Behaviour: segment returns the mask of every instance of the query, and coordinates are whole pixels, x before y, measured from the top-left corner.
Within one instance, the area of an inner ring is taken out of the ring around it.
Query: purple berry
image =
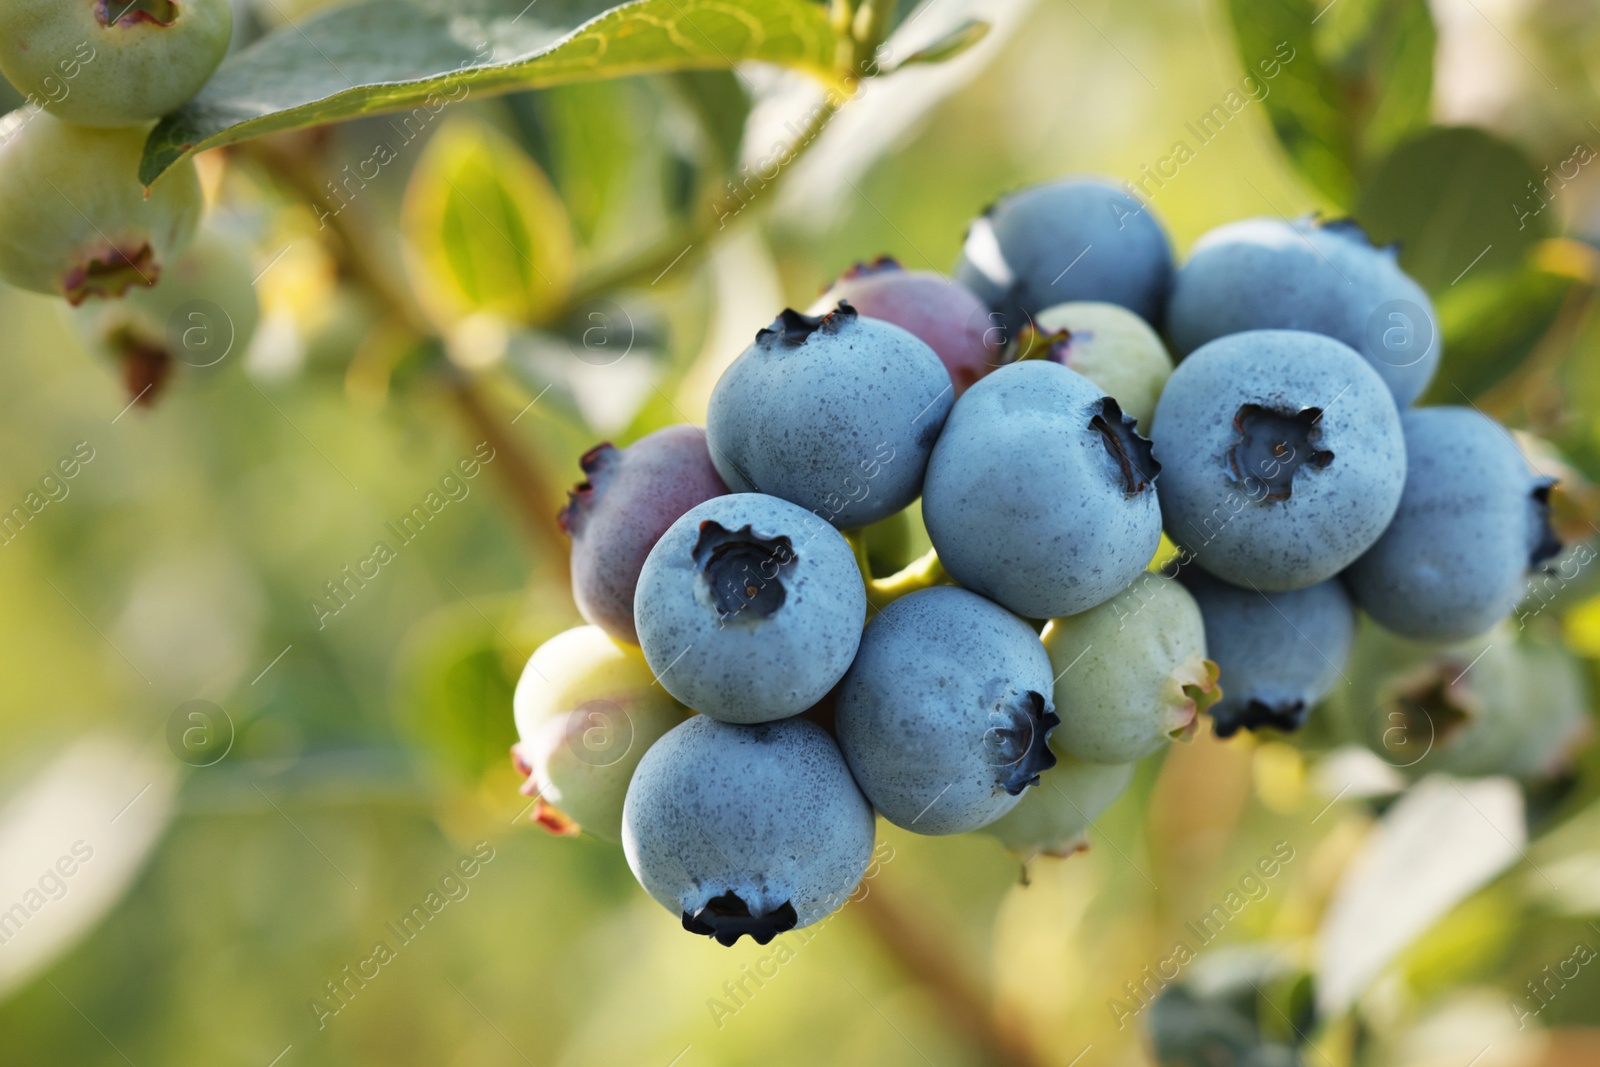
[[[925,342],[939,357],[952,379],[955,397],[998,365],[1004,332],[998,325],[998,319],[972,291],[946,276],[930,271],[909,271],[891,257],[883,256],[870,263],[858,263],[843,274],[811,310],[813,314],[825,312],[843,300],[855,307],[859,314],[901,327]]]
[[[571,578],[574,598],[583,617],[619,640],[638,644],[634,618],[634,597],[639,575],[650,549],[676,520],[695,505],[728,492],[711,462],[703,429],[685,423],[655,431],[622,450],[604,442],[585,453],[579,462],[587,479],[572,490],[560,517],[562,528],[572,537]]]

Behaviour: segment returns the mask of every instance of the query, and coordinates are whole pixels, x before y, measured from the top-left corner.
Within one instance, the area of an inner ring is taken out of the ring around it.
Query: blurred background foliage
[[[216,281],[207,296],[238,322],[261,310],[253,340],[212,367],[179,366],[154,402],[131,406],[122,374],[55,301],[0,291],[0,505],[20,504],[65,457],[93,455],[1,549],[0,910],[42,884],[49,899],[0,950],[0,1064],[472,1064],[1332,1064],[1578,1067],[1600,1056],[1600,762],[1591,747],[1569,777],[1522,791],[1501,778],[1396,796],[1395,763],[1320,755],[1306,742],[1199,739],[1143,766],[1132,790],[1093,827],[1089,852],[1020,870],[990,838],[918,839],[888,827],[868,895],[808,936],[726,950],[683,932],[635,887],[619,849],[530,826],[509,761],[511,685],[537,643],[576,622],[553,516],[585,447],[701,416],[715,376],[783,305],[805,306],[849,263],[889,252],[911,267],[949,268],[971,217],[1005,190],[1066,173],[1095,172],[1138,184],[1183,249],[1211,226],[1250,215],[1352,214],[1400,255],[1437,301],[1446,343],[1431,402],[1472,403],[1552,443],[1566,464],[1569,536],[1592,536],[1585,485],[1600,478],[1600,167],[1600,20],[1583,0],[1138,0],[936,0],[897,8],[896,56],[929,59],[865,84],[791,163],[771,164],[819,121],[817,84],[776,66],[655,74],[453,102],[402,143],[384,115],[278,135],[201,156],[213,231],[249,262],[250,287]],[[1513,642],[1576,664],[1591,684],[1600,652],[1600,582],[1586,565],[1542,595]],[[1232,892],[1249,900],[1155,1006],[1176,943]],[[180,706],[199,699],[224,757],[199,768],[177,760],[167,738]],[[474,451],[494,458],[409,542],[390,529]],[[333,5],[240,0],[239,45]],[[1570,699],[1555,670],[1526,669],[1510,712]],[[433,891],[449,901],[408,944],[389,930]],[[381,539],[398,548],[374,579],[345,578]],[[381,939],[398,949],[371,980],[351,979]],[[60,880],[45,870],[81,842],[93,855]],[[1424,893],[1396,852],[1433,872]],[[475,856],[473,878],[443,881]]]

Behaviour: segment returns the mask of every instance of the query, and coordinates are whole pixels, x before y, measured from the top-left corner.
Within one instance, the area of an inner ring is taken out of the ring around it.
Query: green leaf
[[[507,657],[515,655],[499,632],[472,604],[457,604],[433,613],[409,633],[395,661],[394,707],[402,729],[438,764],[466,778],[475,778],[508,760],[509,746],[517,739],[511,711],[516,674]],[[490,605],[489,612],[504,617],[506,605]]]
[[[741,61],[758,60],[795,68],[832,82],[834,41],[823,6],[804,0],[636,0],[608,9],[596,0],[362,0],[281,29],[226,60],[197,98],[156,126],[147,143],[140,177],[148,184],[188,153],[274,133],[384,112],[410,111],[404,122],[426,128],[444,108],[476,95],[672,70],[725,69]]]
[[[639,126],[651,118],[638,115],[643,84],[620,79],[555,87],[542,91],[513,94],[507,101],[519,129],[535,160],[552,178],[576,228],[586,241],[592,240],[606,220],[622,212],[621,204],[627,197],[646,131]]]
[[[712,70],[708,71],[683,71],[672,76],[672,82],[688,107],[696,116],[719,166],[729,170],[738,161],[747,121],[751,107],[751,101],[742,81],[731,71]]]
[[[564,206],[535,162],[504,136],[482,124],[463,120],[446,125],[429,143],[410,179],[403,208],[403,226],[412,254],[407,258],[419,299],[435,318],[450,322],[474,313],[487,313],[517,322],[539,322],[564,302],[575,272],[573,239]]]
[[[1456,285],[1445,288],[1435,301],[1443,340],[1442,363],[1424,402],[1461,405],[1465,398],[1477,398],[1516,370],[1538,345],[1556,319],[1569,294],[1582,282],[1570,275],[1531,267],[1512,271],[1473,273]]]
[[[1518,268],[1533,245],[1547,234],[1554,213],[1538,209],[1545,203],[1531,192],[1541,174],[1517,148],[1478,128],[1432,128],[1398,147],[1364,183],[1356,214],[1375,241],[1401,243],[1401,265],[1431,292],[1441,292],[1476,274]]]
[[[1368,163],[1378,160],[1409,133],[1426,127],[1430,123],[1434,52],[1437,38],[1426,0],[1341,0],[1332,4],[1319,0],[1317,47],[1319,56],[1332,77],[1356,143],[1355,168],[1358,175]]]
[[[1248,76],[1242,91],[1263,102],[1275,133],[1296,169],[1315,189],[1341,207],[1351,206],[1360,176],[1391,144],[1428,122],[1435,30],[1424,0],[1228,0],[1239,54]]]

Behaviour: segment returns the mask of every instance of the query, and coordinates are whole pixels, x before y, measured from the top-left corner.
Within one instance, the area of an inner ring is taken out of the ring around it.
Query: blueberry
[[[1515,607],[1525,590],[1528,572],[1559,553],[1561,547],[1550,527],[1548,499],[1552,480],[1534,475],[1508,432],[1489,418],[1469,408],[1442,407],[1408,410],[1402,418],[1407,460],[1406,486],[1393,522],[1372,548],[1352,565],[1347,576],[1357,603],[1385,628],[1411,638],[1440,641],[1459,640],[1485,631]]]
[[[707,427],[713,460],[724,481],[736,491],[767,493],[790,501],[845,529],[867,525],[904,508],[919,495],[928,456],[954,401],[950,376],[932,349],[910,333],[887,322],[861,317],[846,304],[817,318],[786,309],[722,375],[711,396]]]
[[[684,928],[732,946],[744,934],[765,945],[777,934],[814,923],[842,905],[862,879],[871,855],[876,830],[872,810],[858,789],[835,743],[820,727],[797,718],[748,727],[731,725],[698,715],[669,732],[644,756],[629,787],[623,819],[623,844],[630,868],[649,894],[670,911],[681,915]]]
[[[1189,566],[1180,577],[1201,608],[1210,658],[1219,665],[1223,696],[1210,710],[1217,736],[1230,737],[1241,728],[1253,731],[1266,727],[1287,732],[1301,728],[1310,710],[1341,680],[1354,638],[1356,622],[1354,607],[1339,580],[1332,579],[1298,590],[1269,593],[1232,586]]]
[[[984,828],[984,832],[996,837],[1011,851],[1028,861],[1039,855],[1065,857],[1088,847],[1086,830],[1124,792],[1131,781],[1136,766],[1132,763],[1111,765],[1084,761],[1068,755],[1060,757],[1056,766],[1042,773],[1039,787],[1028,791],[1014,809],[997,821]]]
[[[1176,279],[1167,315],[1167,326],[1177,355],[1181,358],[1220,336],[1256,329],[1290,329],[1310,331],[1340,340],[1360,353],[1383,378],[1401,407],[1410,403],[1426,388],[1436,369],[1441,351],[1439,325],[1426,292],[1398,266],[1395,247],[1375,248],[1360,227],[1348,220],[1325,222],[1308,217],[1291,221],[1271,218],[1238,221],[1213,230],[1198,241]]]
[[[1002,199],[971,224],[954,276],[998,312],[1014,336],[1039,310],[1065,302],[1091,301],[1117,303],[1159,328],[1174,276],[1171,246],[1161,225],[1147,205],[1107,181],[1072,179],[1037,185]]]
[[[1076,372],[1048,362],[1031,360],[1001,368],[975,385],[955,407],[929,463],[922,508],[926,528],[947,572],[963,585],[1028,618],[1050,618],[1084,610],[1116,594],[1142,572],[1160,544],[1160,512],[1153,483],[1159,468],[1151,459],[1149,443],[1137,434],[1117,403]]]
[[[148,406],[158,398],[169,375],[187,366],[191,375],[242,360],[251,343],[261,313],[254,284],[258,273],[247,245],[224,231],[203,228],[183,255],[167,268],[155,288],[134,285],[121,300],[88,302],[73,311],[74,324],[91,347],[116,363],[122,372],[127,399]]]
[[[600,626],[618,640],[638,643],[634,619],[634,598],[639,575],[650,549],[681,515],[701,502],[727,492],[710,459],[704,431],[692,425],[677,425],[653,432],[620,451],[607,441],[588,451],[579,461],[587,479],[573,488],[560,522],[572,538],[571,580],[574,599],[585,619]]]
[[[1081,302],[1057,305],[1037,313],[1035,324],[1048,359],[1081,373],[1105,393],[1115,398],[1124,413],[1133,418],[1142,430],[1147,430],[1161,391],[1173,371],[1173,363],[1158,335],[1142,318],[1115,304]]]
[[[512,703],[520,741],[513,749],[514,764],[529,779],[522,792],[539,798],[531,817],[554,833],[567,834],[585,830],[605,840],[620,840],[624,796],[635,768],[649,747],[686,717],[687,711],[654,683],[652,673],[638,649],[618,643],[596,626],[582,626],[551,637],[533,653],[518,682]]]
[[[1160,500],[1166,531],[1204,570],[1242,587],[1278,591],[1314,585],[1343,570],[1375,542],[1394,516],[1405,480],[1405,446],[1398,410],[1380,377],[1354,350],[1332,339],[1305,332],[1271,330],[1234,334],[1209,343],[1179,364],[1160,397],[1152,427],[1155,457],[1163,466]]]
[[[908,271],[891,257],[881,257],[869,264],[859,263],[840,277],[811,310],[812,315],[824,313],[843,300],[855,308],[860,315],[885,321],[909,331],[930,346],[947,369],[957,398],[972,384],[998,365],[1004,331],[993,321],[986,305],[966,287],[933,271]]]
[[[137,179],[147,128],[91,129],[72,126],[47,114],[21,112],[8,119],[22,126],[0,126],[0,278],[20,288],[62,296],[75,306],[90,297],[120,298],[132,287],[152,287],[192,239],[203,211],[203,198],[193,160],[178,164],[147,191]]]
[[[866,609],[865,589],[851,547],[834,528],[793,503],[760,494],[735,494],[706,500],[679,517],[651,550],[640,574],[635,599],[637,632],[644,655],[665,688],[685,705],[728,723],[757,723],[794,715],[816,704],[841,679],[856,653]]]
[[[26,0],[0,1],[0,70],[22,92],[43,101],[46,109],[66,122],[88,127],[125,127],[151,121],[179,108],[200,91],[225,56],[233,28],[233,6],[230,0],[77,0],[39,4]]]
[[[1046,741],[1057,720],[1052,702],[1050,661],[1031,626],[1008,611],[967,590],[942,585],[912,593],[890,603],[868,625],[855,661],[837,693],[835,724],[839,743],[862,790],[886,819],[908,830],[933,835],[966,832],[993,822],[1015,806],[1024,789],[1056,762]]]
[[[1336,687],[1326,706],[1334,740],[1361,743],[1410,779],[1434,772],[1470,776],[1504,774],[1530,781],[1548,778],[1567,769],[1573,755],[1593,734],[1588,688],[1581,666],[1560,643],[1522,634],[1508,622],[1476,638],[1442,645],[1396,637],[1367,619],[1360,624],[1347,673],[1353,684]]]
[[[1198,716],[1218,698],[1218,667],[1207,658],[1206,630],[1194,599],[1174,580],[1149,571],[1118,596],[1084,613],[1051,621],[1041,634],[1054,676],[1054,699],[1063,721],[1052,737],[1052,747],[1060,754],[1104,764],[1129,763],[1159,751],[1175,739],[1192,737]]]

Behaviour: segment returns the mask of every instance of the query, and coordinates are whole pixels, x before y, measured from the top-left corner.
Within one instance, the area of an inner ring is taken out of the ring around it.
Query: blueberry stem
[[[892,575],[876,578],[872,575],[863,531],[848,531],[844,535],[852,548],[865,585],[869,602],[874,608],[879,610],[903,596],[938,585],[952,583],[935,550],[930,549],[927,553]]]
[[[886,954],[925,989],[940,1007],[942,1015],[984,1055],[980,1059],[1004,1067],[1043,1067],[1050,1062],[1022,1029],[1002,1023],[992,1010],[993,995],[969,977],[983,969],[968,961],[961,960],[944,948],[950,940],[914,918],[911,910],[901,906],[885,888],[876,882],[856,898],[848,910],[870,930]]]
[[[438,361],[446,395],[453,402],[477,440],[487,442],[496,455],[490,469],[499,478],[539,560],[556,562],[564,570],[570,547],[556,517],[564,496],[561,487],[547,478],[550,462],[530,453],[512,425],[511,414],[496,410],[475,379],[442,359]],[[357,207],[328,216],[334,236],[327,246],[346,277],[383,309],[393,325],[414,337],[419,344],[443,352],[441,340],[418,307],[402,277],[381,256],[386,243],[373,237],[366,222],[370,218]],[[322,203],[324,175],[316,153],[279,147],[269,140],[255,140],[239,147],[289,190],[311,204]]]

